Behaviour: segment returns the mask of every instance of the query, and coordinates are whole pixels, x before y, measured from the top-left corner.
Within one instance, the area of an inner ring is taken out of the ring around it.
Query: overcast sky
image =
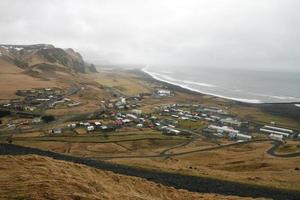
[[[38,0],[0,0],[0,43],[17,44],[50,43],[60,47],[71,47],[79,51],[87,61],[102,62],[160,65],[190,65],[197,66],[274,68],[278,69],[287,68],[298,68],[300,63],[300,0],[294,0],[147,0]]]

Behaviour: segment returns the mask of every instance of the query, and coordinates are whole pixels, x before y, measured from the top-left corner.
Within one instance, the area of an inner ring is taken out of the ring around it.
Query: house
[[[165,126],[166,127],[162,127],[163,131],[167,133],[168,134],[170,134],[177,135],[181,133],[181,131],[175,129]]]
[[[123,119],[122,121],[124,124],[129,123],[132,121],[128,119]]]
[[[143,128],[143,124],[139,123],[141,124],[137,124],[136,127],[139,128]]]
[[[70,123],[72,124],[68,124],[68,128],[74,129],[75,127],[76,129],[76,123]]]
[[[32,123],[38,123],[42,122],[42,119],[39,117],[35,117],[34,119],[33,117]]]
[[[84,122],[83,125],[86,126],[86,127],[92,125],[88,122]]]
[[[95,130],[95,127],[91,125],[86,127],[87,131],[90,131],[88,132],[93,131]]]
[[[137,115],[141,115],[142,114],[142,110],[134,109],[130,112],[133,114]]]
[[[95,126],[101,126],[101,122],[96,122],[98,121],[94,122]]]
[[[160,89],[156,91],[156,93],[157,95],[162,97],[166,96],[170,96],[171,95],[171,91],[170,90]]]
[[[238,133],[237,132],[236,138],[239,140],[251,140],[252,138],[252,136],[244,134]]]
[[[271,139],[281,141],[283,140],[283,135],[274,134],[270,134],[269,137]]]
[[[213,125],[209,125],[208,128],[211,129],[218,131],[221,131],[229,133],[234,133],[238,134],[239,132],[239,131],[232,128],[231,127],[223,126],[222,127]]]
[[[61,134],[62,133],[62,129],[60,128],[53,128],[52,131],[53,134]]]
[[[105,125],[102,125],[100,128],[103,130],[107,130],[109,128]]]
[[[230,126],[236,127],[240,127],[242,123],[239,121],[235,119],[231,118],[224,118],[226,119],[221,119],[220,122],[225,125]]]

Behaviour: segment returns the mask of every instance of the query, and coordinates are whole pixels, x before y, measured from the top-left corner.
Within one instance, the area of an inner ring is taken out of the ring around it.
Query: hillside
[[[148,199],[162,199],[171,200],[175,199],[179,200],[198,199],[210,200],[215,199],[224,200],[251,199],[245,198],[229,196],[224,196],[212,194],[204,194],[194,193],[183,190],[178,190],[151,182],[145,180],[140,178],[125,176],[95,169],[82,165],[65,162],[39,156],[1,156],[0,171],[0,199],[77,199],[133,199],[137,200]]]
[[[38,44],[36,45],[0,45],[0,88],[1,92],[0,96],[0,100],[15,98],[15,94],[16,90],[27,89],[39,87],[68,87],[76,82],[80,78],[81,74],[89,74],[97,71],[93,65],[85,62],[80,54],[72,49],[65,49],[57,48],[52,45],[42,44]]]
[[[65,70],[72,72],[87,73],[92,72],[96,72],[96,69],[91,65],[85,63],[81,55],[77,52],[70,48],[65,50],[60,48],[57,48],[52,45],[46,44],[38,44],[36,45],[0,45],[0,57],[5,60],[9,62],[14,64],[19,67],[27,70],[35,68],[39,68],[55,66],[59,68],[65,68]]]

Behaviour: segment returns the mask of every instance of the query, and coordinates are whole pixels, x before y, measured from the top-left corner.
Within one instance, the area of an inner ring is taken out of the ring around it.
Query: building
[[[182,132],[173,128],[167,127],[169,126],[165,126],[163,127],[162,128],[162,129],[165,133],[174,135],[178,135]]]
[[[68,124],[68,127],[72,129],[76,128],[76,123],[75,123]]]
[[[133,114],[137,115],[141,115],[142,114],[142,110],[134,109],[130,112]]]
[[[263,127],[268,129],[280,131],[290,133],[292,134],[294,131],[289,129],[282,128],[278,127],[265,125],[265,126]]]
[[[132,114],[127,114],[126,116],[129,118],[134,119],[132,120],[137,120],[138,117]]]
[[[283,135],[274,134],[270,134],[269,137],[271,139],[281,141],[283,140]]]
[[[96,122],[98,121],[94,122],[95,126],[101,126],[101,122]]]
[[[161,97],[166,96],[170,96],[171,95],[171,91],[170,90],[160,89],[158,90],[156,91],[158,92],[156,92],[158,96],[163,96]]]
[[[53,134],[61,134],[62,133],[62,129],[60,128],[53,128],[52,131]]]
[[[240,127],[242,123],[238,120],[231,118],[224,118],[226,119],[221,119],[220,122],[225,125],[237,127]]]
[[[252,136],[244,134],[238,133],[237,132],[236,138],[239,140],[251,140],[252,138]]]
[[[87,131],[90,131],[88,132],[93,131],[95,130],[95,127],[91,125],[86,127]]]
[[[260,131],[266,133],[274,134],[279,135],[281,135],[285,137],[289,137],[291,133],[292,134],[294,133],[293,130],[282,128],[271,126],[265,125],[264,127],[260,128]]]
[[[222,127],[213,125],[209,125],[208,128],[211,129],[218,131],[220,131],[230,133],[234,133],[238,134],[239,132],[239,131],[232,128],[231,127],[223,126]]]
[[[137,124],[136,127],[139,128],[143,128],[143,124],[139,123],[141,124]]]
[[[32,123],[41,123],[42,121],[43,120],[39,117],[35,117],[34,119],[33,117]]]

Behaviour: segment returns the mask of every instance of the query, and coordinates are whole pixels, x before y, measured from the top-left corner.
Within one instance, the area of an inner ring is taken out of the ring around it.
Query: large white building
[[[209,129],[213,129],[219,131],[221,131],[229,133],[237,133],[235,134],[239,133],[239,131],[232,128],[231,127],[223,126],[222,127],[213,125],[209,125],[208,127]]]
[[[285,137],[289,137],[291,133],[292,134],[293,134],[293,130],[277,127],[265,125],[264,127],[260,128],[260,131],[263,132],[272,134],[281,135]]]

